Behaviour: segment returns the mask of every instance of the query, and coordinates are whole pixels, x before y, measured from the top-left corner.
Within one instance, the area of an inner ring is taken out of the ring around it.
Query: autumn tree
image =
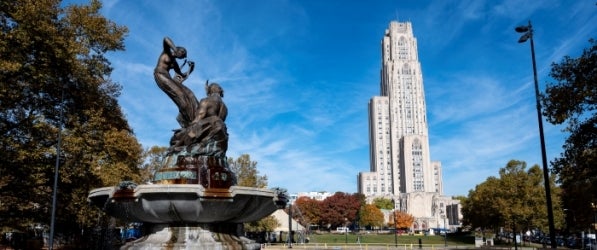
[[[248,232],[270,232],[274,231],[277,227],[281,226],[280,222],[272,215],[270,215],[258,221],[244,223],[244,230]]]
[[[412,226],[414,221],[414,217],[411,215],[403,211],[398,210],[394,210],[390,215],[390,219],[389,220],[388,225],[393,227],[396,229],[410,229]]]
[[[597,204],[597,153],[597,41],[591,38],[589,47],[584,49],[581,56],[574,58],[566,55],[560,63],[553,63],[550,75],[554,82],[549,83],[541,100],[543,105],[543,113],[549,123],[556,124],[567,124],[564,131],[570,133],[563,146],[564,151],[560,156],[551,162],[552,170],[559,178],[563,190],[563,205],[575,214],[569,217],[575,219],[570,224],[579,228],[587,228],[593,221],[594,215],[591,203]]]
[[[364,204],[359,211],[359,222],[360,226],[370,227],[375,228],[379,228],[383,226],[384,224],[384,215],[381,211],[376,205],[370,204]]]
[[[525,162],[513,160],[499,170],[499,178],[490,177],[484,182],[478,185],[469,192],[469,196],[461,206],[465,224],[476,228],[496,230],[501,227],[511,230],[517,230],[533,228],[538,228],[546,232],[548,227],[547,214],[543,173],[540,167],[536,164],[527,170]],[[562,227],[563,212],[559,203],[560,189],[555,186],[555,180],[551,178],[552,201],[556,226]]]
[[[160,169],[162,166],[163,161],[167,153],[168,147],[158,146],[153,146],[143,151],[143,162],[141,170],[141,178],[143,183],[152,181],[156,171]]]
[[[335,228],[335,227],[347,225],[356,222],[357,216],[362,203],[362,195],[355,194],[351,194],[340,192],[336,192],[335,194],[326,198],[321,204],[321,217],[320,224],[325,227],[329,226]]]
[[[267,187],[267,176],[263,175],[259,175],[259,171],[258,171],[256,166],[257,162],[251,160],[249,154],[243,154],[236,159],[229,157],[228,162],[230,168],[237,178],[237,185],[240,186],[263,188]]]
[[[374,198],[372,203],[378,208],[381,209],[387,209],[389,210],[394,209],[394,201],[391,199],[380,197],[376,197],[378,198]]]
[[[0,135],[0,198],[0,226],[24,230],[37,223],[49,225],[55,167],[59,165],[59,176],[56,215],[56,230],[67,235],[74,235],[97,221],[99,210],[89,206],[86,199],[90,189],[104,186],[115,185],[123,180],[139,181],[139,167],[142,150],[125,118],[117,101],[122,86],[110,80],[112,69],[105,53],[124,49],[124,38],[128,28],[116,24],[100,15],[101,2],[93,0],[87,5],[73,5],[61,8],[59,0],[0,1]]]
[[[311,225],[320,225],[321,218],[320,213],[321,215],[321,203],[323,202],[304,196],[300,196],[302,197],[297,198],[294,204],[302,214],[302,218],[298,218],[300,223],[308,229]]]
[[[257,162],[251,160],[249,154],[243,154],[236,159],[229,157],[228,160],[229,167],[231,168],[232,172],[236,174],[237,182],[238,186],[261,188],[267,187],[267,176],[260,176],[257,167]],[[258,221],[245,223],[244,226],[247,231],[255,232],[258,230],[269,232],[273,231],[279,224],[277,220],[273,216],[269,216]]]

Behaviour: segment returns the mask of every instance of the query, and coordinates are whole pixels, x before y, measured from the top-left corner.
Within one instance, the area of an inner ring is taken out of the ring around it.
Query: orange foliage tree
[[[320,220],[320,214],[321,212],[320,207],[321,201],[316,200],[305,196],[301,196],[295,201],[295,205],[299,210],[302,215],[298,220],[303,226],[308,227],[311,225],[319,225]]]
[[[402,211],[396,210],[395,209],[390,216],[390,220],[388,223],[389,226],[393,226],[397,229],[407,229],[411,227],[414,221],[414,217],[411,215]]]

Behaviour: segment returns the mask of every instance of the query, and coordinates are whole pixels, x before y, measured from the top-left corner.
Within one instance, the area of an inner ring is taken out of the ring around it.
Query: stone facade
[[[378,197],[393,199],[396,209],[407,212],[416,218],[412,230],[425,230],[431,228],[448,228],[456,228],[459,224],[459,213],[455,215],[455,219],[449,220],[446,212],[449,205],[457,205],[459,201],[443,196],[442,173],[442,166],[440,161],[431,161],[428,136],[425,99],[421,66],[418,58],[417,41],[414,36],[411,23],[392,21],[382,39],[382,64],[380,84],[380,96],[372,97],[369,104],[370,171],[358,173],[358,192],[364,194],[369,202]]]

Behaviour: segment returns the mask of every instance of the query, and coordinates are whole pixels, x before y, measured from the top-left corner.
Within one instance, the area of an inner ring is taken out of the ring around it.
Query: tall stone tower
[[[422,230],[430,228],[447,228],[446,215],[446,206],[457,202],[443,195],[441,162],[431,162],[430,156],[425,98],[421,65],[418,58],[417,41],[413,34],[411,22],[392,21],[386,30],[381,42],[382,56],[380,78],[380,96],[373,96],[369,103],[370,172],[360,172],[358,178],[358,191],[371,200],[377,197],[391,198],[394,202],[395,208],[413,215],[416,219],[412,230]]]

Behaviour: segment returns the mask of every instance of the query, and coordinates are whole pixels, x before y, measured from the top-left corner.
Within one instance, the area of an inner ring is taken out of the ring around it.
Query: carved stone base
[[[260,244],[241,236],[241,224],[211,223],[200,223],[198,224],[177,225],[161,224],[156,224],[152,225],[147,236],[128,243],[121,247],[121,249],[147,250],[160,249],[220,249],[224,250],[233,249],[260,249]]]
[[[205,156],[191,156],[184,153],[178,153],[167,156],[163,163],[163,167],[154,174],[154,182],[157,184],[200,184],[205,188],[228,188],[236,184],[236,178],[229,168],[225,157]]]

